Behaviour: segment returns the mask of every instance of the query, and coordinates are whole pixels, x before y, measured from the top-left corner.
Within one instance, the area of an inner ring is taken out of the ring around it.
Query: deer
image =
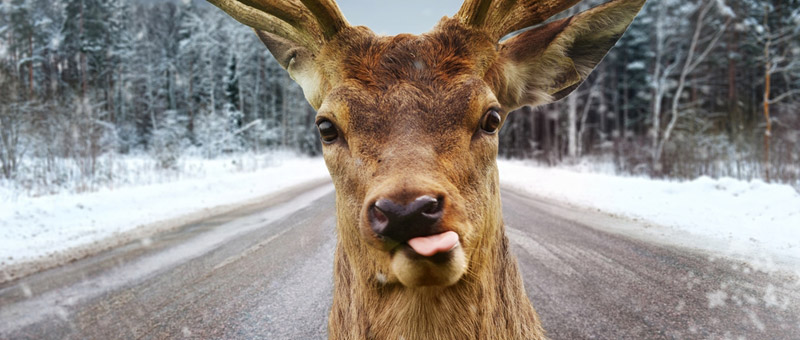
[[[644,4],[644,0],[615,0],[563,19],[546,21],[573,6],[581,0],[466,0],[453,17],[443,17],[430,32],[420,35],[379,36],[365,26],[351,26],[333,0],[208,0],[241,23],[252,28],[276,60],[302,88],[304,96],[317,113],[315,122],[321,139],[323,157],[335,186],[336,226],[333,299],[328,322],[329,339],[546,339],[546,334],[524,288],[516,258],[512,254],[502,218],[497,159],[498,133],[510,112],[525,105],[535,106],[560,100],[579,86],[620,38]]]

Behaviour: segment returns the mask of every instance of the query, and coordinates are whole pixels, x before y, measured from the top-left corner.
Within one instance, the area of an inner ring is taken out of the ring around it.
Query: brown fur
[[[502,220],[497,165],[498,134],[484,133],[479,127],[482,116],[490,109],[499,111],[503,122],[508,112],[522,105],[535,105],[559,99],[576,88],[613,45],[641,7],[644,0],[617,0],[583,13],[529,30],[498,44],[499,37],[509,29],[536,21],[570,5],[577,0],[519,1],[473,1],[466,4],[455,18],[443,18],[431,33],[420,35],[377,36],[365,27],[349,27],[332,2],[305,1],[319,22],[337,22],[331,29],[314,28],[320,47],[268,28],[286,26],[276,22],[256,26],[259,36],[302,88],[308,100],[318,111],[317,120],[327,119],[338,128],[339,138],[323,146],[323,154],[336,188],[337,236],[334,270],[334,299],[329,321],[330,339],[537,339],[546,338],[537,315],[527,297],[517,265],[509,247]],[[370,228],[368,208],[379,198],[388,197],[404,205],[422,195],[443,198],[443,216],[438,225],[439,230],[457,232],[460,246],[449,252],[425,259],[405,246],[383,241]],[[213,0],[220,8],[241,12],[242,7],[233,0]],[[260,14],[236,18],[247,24]],[[492,27],[493,21],[502,21],[501,27]],[[300,0],[290,0],[289,5],[298,5]]]
[[[330,119],[340,128],[343,139],[325,148],[324,155],[337,189],[337,228],[338,244],[335,260],[335,291],[329,326],[330,339],[532,339],[544,337],[538,318],[529,302],[503,230],[496,167],[497,135],[487,135],[475,130],[486,108],[500,105],[482,78],[497,55],[495,44],[479,33],[469,31],[454,20],[446,19],[432,33],[420,36],[377,37],[364,28],[353,28],[339,41],[332,42],[330,51],[345,56],[327,76],[336,84],[319,111],[319,116]],[[382,193],[405,191],[409,199],[428,191],[443,192],[448,198],[443,225],[459,233],[467,261],[467,273],[452,286],[408,287],[399,282],[391,267],[394,253],[385,251],[371,236],[366,220],[365,202]],[[326,56],[324,60],[336,60],[339,56]]]

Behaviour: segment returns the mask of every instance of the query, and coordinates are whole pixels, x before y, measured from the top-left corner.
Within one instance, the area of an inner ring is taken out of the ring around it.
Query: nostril
[[[426,201],[421,210],[423,215],[427,215],[431,217],[435,217],[429,215],[436,215],[442,211],[443,200],[442,196],[436,199],[434,199],[428,196],[424,196]]]
[[[384,223],[388,222],[388,219],[384,213],[375,205],[373,205],[372,208],[373,218],[377,221],[375,222]]]
[[[385,213],[376,205],[378,204],[373,204],[370,209],[370,222],[371,228],[374,232],[380,236],[384,234],[389,223],[389,220]]]

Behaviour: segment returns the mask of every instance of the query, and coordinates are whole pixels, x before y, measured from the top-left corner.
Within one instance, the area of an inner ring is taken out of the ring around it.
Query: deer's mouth
[[[465,232],[473,229],[464,217],[460,196],[435,183],[428,183],[423,179],[406,179],[378,187],[373,194],[368,195],[362,208],[360,228],[362,235],[368,244],[386,253],[392,277],[407,287],[426,286],[449,286],[455,284],[466,273],[467,263],[464,245]]]
[[[451,231],[441,233],[423,237],[413,238],[395,248],[392,254],[391,267],[393,273],[403,285],[410,287],[423,286],[449,286],[455,284],[466,271],[466,258],[457,233]]]
[[[408,248],[417,254],[423,257],[433,257],[440,254],[449,252],[460,244],[458,234],[452,231],[447,231],[442,233],[431,235],[412,238],[407,241]]]

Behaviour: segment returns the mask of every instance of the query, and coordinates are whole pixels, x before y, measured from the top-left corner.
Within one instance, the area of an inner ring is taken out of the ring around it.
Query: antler
[[[329,41],[340,31],[349,25],[333,0],[207,0],[240,22],[254,29],[271,33],[300,44],[313,52],[318,50],[323,42]]]
[[[466,0],[456,15],[464,24],[485,31],[495,39],[499,39],[509,33],[541,23],[554,15],[571,7],[581,0]]]

